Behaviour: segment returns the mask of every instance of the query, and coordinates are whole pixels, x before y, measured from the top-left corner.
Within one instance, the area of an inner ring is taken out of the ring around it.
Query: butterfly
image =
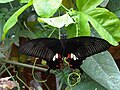
[[[65,35],[63,35],[61,39],[51,38],[40,38],[31,40],[27,42],[19,47],[19,52],[30,56],[38,57],[45,60],[46,61],[48,66],[49,66],[49,70],[52,69],[58,69],[60,68],[62,63],[63,63],[63,58],[66,58],[66,60],[69,64],[70,68],[76,69],[76,68],[80,69],[80,65],[81,65],[83,60],[84,60],[88,57],[95,54],[99,53],[106,50],[110,48],[111,45],[105,40],[100,38],[88,36],[76,37],[68,39],[67,40]]]

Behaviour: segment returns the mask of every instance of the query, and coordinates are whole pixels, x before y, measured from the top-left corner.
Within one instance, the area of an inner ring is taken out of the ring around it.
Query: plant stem
[[[32,68],[43,71],[47,71],[47,69],[35,66],[22,63],[11,61],[5,60],[1,60],[2,62],[11,64],[15,65],[24,66],[22,67]]]
[[[11,2],[9,2],[10,7],[13,9],[13,6]]]
[[[48,37],[49,38],[50,38],[56,29],[57,28],[54,28]]]
[[[61,5],[65,10],[69,12],[70,10],[66,8],[62,3]]]
[[[0,72],[0,78],[6,71],[6,69],[4,69],[4,70]],[[7,69],[15,68],[11,66],[9,66],[11,67],[7,67]],[[5,65],[6,64],[2,65],[5,66]]]
[[[17,83],[9,71],[5,65],[4,66],[4,67],[12,79],[18,88],[18,90],[20,90],[19,84]]]

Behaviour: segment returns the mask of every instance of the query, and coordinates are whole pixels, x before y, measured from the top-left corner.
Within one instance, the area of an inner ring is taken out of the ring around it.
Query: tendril
[[[45,80],[37,80],[34,75],[34,67],[38,58],[36,58],[33,65],[32,71],[33,79],[38,82],[42,83],[43,81],[43,83],[47,81],[47,79]]]
[[[80,82],[81,78],[79,73],[73,72],[69,74],[67,80],[68,85],[72,87],[76,85],[76,84]],[[70,77],[73,75],[79,76],[78,77],[75,83],[74,84],[70,84]]]

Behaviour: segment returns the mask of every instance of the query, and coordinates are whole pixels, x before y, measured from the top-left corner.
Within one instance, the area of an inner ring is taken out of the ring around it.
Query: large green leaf
[[[82,65],[83,66],[81,66],[85,73],[87,73],[90,77],[103,86],[107,89],[110,90],[119,90],[120,88],[120,72],[118,68],[111,55],[106,51],[107,52],[103,52],[87,58]]]
[[[44,22],[54,27],[61,28],[64,26],[68,26],[69,24],[74,23],[72,19],[68,14],[64,14],[64,15],[58,17],[50,18],[38,18],[39,23],[40,22]]]
[[[106,9],[102,8],[97,8],[88,13],[89,17],[88,15],[89,20],[92,25],[102,38],[103,38],[108,41],[112,44],[114,45],[118,45],[117,41],[120,41],[120,33],[117,32],[120,32],[120,21],[115,14],[114,14]]]
[[[33,5],[37,14],[41,17],[49,17],[53,16],[53,15],[57,10],[61,4],[62,0],[33,0]]]
[[[0,3],[6,3],[14,1],[15,0],[0,0]]]
[[[90,27],[88,21],[88,19],[84,13],[80,12],[79,13],[76,17],[77,21],[76,19],[76,36],[90,36]]]
[[[102,0],[76,0],[76,4],[78,9],[80,10],[78,11],[88,12],[94,9],[104,1]]]
[[[4,39],[6,35],[6,34],[9,30],[9,29],[15,25],[18,20],[19,15],[27,8],[32,5],[32,0],[30,0],[30,2],[29,3],[25,5],[17,11],[9,18],[5,24],[3,29],[4,33],[3,32],[2,39]]]

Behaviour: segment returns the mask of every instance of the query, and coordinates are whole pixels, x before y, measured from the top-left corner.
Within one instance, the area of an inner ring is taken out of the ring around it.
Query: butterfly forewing
[[[32,56],[38,57],[43,59],[48,60],[52,58],[53,58],[53,56],[57,53],[62,53],[62,49],[61,45],[62,47],[60,40],[59,39],[49,38],[38,38],[40,39],[35,39],[31,40],[20,46],[19,51],[19,52],[27,55]]]
[[[104,40],[99,38],[86,36],[87,37],[78,37],[72,38],[67,40],[66,50],[65,51],[65,55],[70,54],[68,53],[73,53],[80,59],[82,59],[92,55],[106,50],[109,49],[110,45],[107,41]]]

